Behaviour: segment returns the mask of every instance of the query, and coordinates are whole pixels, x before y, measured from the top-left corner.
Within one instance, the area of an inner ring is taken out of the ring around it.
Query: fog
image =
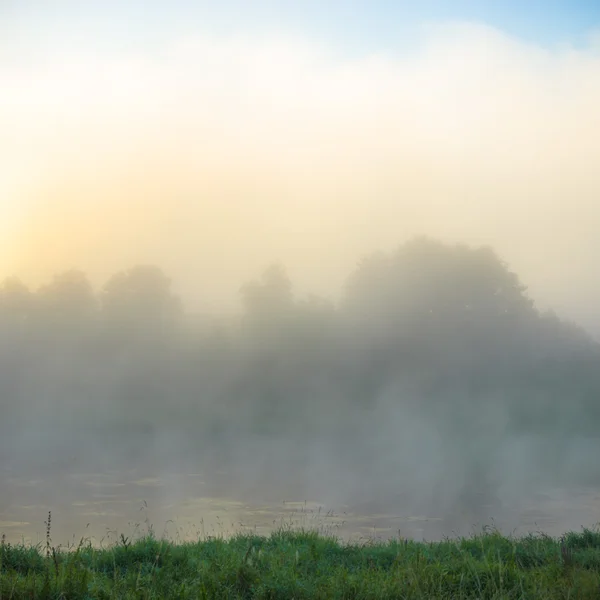
[[[283,33],[266,35],[179,35],[152,46],[99,52],[80,38],[32,38],[25,53],[3,52],[0,59],[0,108],[2,180],[2,269],[37,285],[64,268],[82,268],[97,285],[125,265],[147,262],[160,265],[172,275],[179,291],[196,310],[236,311],[238,285],[275,259],[284,263],[300,289],[334,297],[359,255],[379,249],[388,251],[415,235],[426,234],[452,243],[490,244],[521,274],[540,304],[599,331],[595,307],[599,291],[595,271],[599,182],[595,166],[596,142],[599,130],[600,60],[595,36],[582,48],[543,49],[479,24],[447,23],[424,28],[414,49],[348,58],[333,45]]]
[[[75,514],[77,506],[130,501],[127,510],[102,512],[102,527],[126,526],[134,503],[151,499],[165,522],[191,498],[217,497],[258,506],[305,500],[376,520],[374,514],[432,518],[424,534],[434,538],[496,517],[508,530],[523,525],[522,512],[536,493],[564,495],[547,524],[552,531],[589,524],[594,511],[565,516],[577,493],[596,493],[600,381],[597,258],[600,184],[595,152],[600,126],[600,55],[593,37],[585,48],[541,49],[482,25],[453,23],[427,27],[415,52],[344,57],[325,44],[293,36],[190,36],[172,39],[153,49],[98,53],[85,46],[33,44],[26,57],[0,53],[0,161],[4,167],[0,190],[0,273],[6,277],[0,289],[0,526],[30,535],[48,510],[59,511],[62,535],[81,535],[91,511]],[[216,509],[209,503],[187,513],[193,521]],[[134,481],[155,481],[157,486],[131,489]],[[197,473],[205,486],[190,491]],[[533,501],[542,519],[548,505]]]
[[[116,273],[97,291],[81,271],[64,271],[33,292],[15,278],[5,280],[0,291],[0,310],[3,339],[1,388],[4,522],[18,526],[29,512],[54,509],[78,533],[85,525],[73,507],[85,507],[83,514],[103,518],[105,527],[124,527],[133,502],[150,501],[164,523],[188,505],[188,518],[198,521],[206,515],[190,509],[189,502],[201,502],[212,514],[225,500],[246,503],[236,507],[240,523],[249,507],[263,507],[261,527],[277,503],[306,501],[366,519],[384,520],[388,535],[394,519],[402,518],[406,534],[412,534],[411,518],[432,519],[421,534],[438,537],[496,520],[510,530],[522,526],[519,511],[541,492],[548,506],[533,501],[539,516],[555,529],[566,525],[576,495],[594,493],[600,477],[594,458],[600,446],[597,434],[600,345],[579,327],[538,309],[515,273],[490,248],[448,245],[428,238],[415,238],[390,252],[365,255],[346,279],[338,302],[297,293],[283,266],[273,265],[239,288],[243,311],[236,317],[199,317],[173,292],[170,279],[159,267],[139,265]],[[546,514],[555,493],[570,493],[558,512]],[[590,507],[576,505],[578,518],[591,519]],[[129,504],[120,513],[115,503]],[[99,503],[105,511],[89,511]]]

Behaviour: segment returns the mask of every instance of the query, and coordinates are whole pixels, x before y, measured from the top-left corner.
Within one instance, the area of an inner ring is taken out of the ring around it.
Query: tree
[[[386,337],[401,335],[410,336],[417,333],[421,336],[428,331],[438,335],[444,330],[477,326],[482,332],[489,326],[532,319],[536,314],[533,304],[525,293],[525,288],[514,273],[488,248],[472,249],[462,246],[450,246],[424,238],[418,238],[409,242],[390,255],[374,255],[362,261],[347,282],[343,305],[346,315],[355,321],[364,323],[368,329]]]
[[[246,284],[242,286],[241,291],[244,306],[248,314],[259,314],[268,313],[272,315],[290,310],[293,305],[292,287],[291,282],[284,269],[281,265],[275,264],[268,267],[263,273],[260,279]]]
[[[91,284],[85,274],[78,270],[70,270],[55,275],[51,282],[38,290],[35,297],[38,314],[41,318],[55,324],[59,322],[62,326],[67,322],[74,322],[88,319],[97,311],[97,301]]]
[[[388,255],[381,253],[365,258],[348,279],[340,310],[341,330],[347,347],[357,347],[348,376],[363,396],[374,397],[384,382],[400,380],[431,397],[447,398],[454,391],[459,395],[472,392],[478,395],[505,380],[527,353],[524,349],[534,338],[532,332],[539,316],[517,276],[488,248],[473,249],[460,245],[453,246],[425,238],[415,238]]]
[[[171,281],[159,267],[146,265],[139,265],[115,275],[106,283],[102,290],[101,297],[101,305],[104,316],[110,321],[116,324],[138,328],[160,328],[173,326],[182,316],[182,305],[180,299],[171,292]]]
[[[269,335],[281,330],[291,318],[294,307],[294,302],[291,282],[283,267],[275,264],[266,269],[259,280],[245,284],[240,290],[245,313],[245,321],[252,331]]]

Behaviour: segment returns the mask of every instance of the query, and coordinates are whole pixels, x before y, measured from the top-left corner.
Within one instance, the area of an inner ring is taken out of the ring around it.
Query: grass
[[[156,537],[152,530],[135,540],[122,536],[108,548],[98,548],[83,539],[77,547],[55,548],[51,541],[51,518],[49,514],[45,542],[38,545],[8,544],[3,536],[0,548],[0,600],[23,598],[56,599],[122,598],[127,599],[181,598],[290,600],[295,599],[499,599],[600,599],[600,532],[589,530],[568,534],[559,540],[540,534],[517,538],[507,537],[489,529],[471,537],[432,543],[416,542],[401,539],[385,542],[341,543],[335,536],[316,531],[282,526],[268,537],[241,533],[229,538],[214,536],[191,543],[178,543]]]

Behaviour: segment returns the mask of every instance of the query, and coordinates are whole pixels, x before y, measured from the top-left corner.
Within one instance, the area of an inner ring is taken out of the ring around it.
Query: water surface
[[[10,542],[26,541],[36,543],[45,539],[45,523],[48,511],[52,511],[51,534],[53,544],[66,545],[76,543],[82,538],[90,539],[94,544],[108,544],[121,534],[130,535],[142,534],[152,528],[156,534],[180,541],[209,536],[227,536],[240,531],[252,531],[263,535],[280,526],[317,528],[345,540],[387,539],[397,537],[432,540],[446,536],[467,535],[485,525],[495,526],[505,533],[543,532],[554,536],[583,527],[593,527],[600,519],[600,489],[587,487],[565,489],[549,488],[532,492],[511,503],[478,506],[477,514],[447,515],[404,513],[401,501],[351,503],[329,505],[317,498],[289,498],[277,492],[276,486],[262,493],[256,490],[243,498],[235,496],[233,483],[226,472],[186,472],[159,474],[137,468],[96,471],[56,472],[25,477],[6,468],[0,474],[0,530]]]

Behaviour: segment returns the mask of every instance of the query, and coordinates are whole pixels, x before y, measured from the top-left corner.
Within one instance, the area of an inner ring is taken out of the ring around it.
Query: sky
[[[17,274],[34,287],[65,268],[82,268],[99,285],[113,272],[140,262],[160,264],[173,278],[177,289],[197,310],[232,310],[239,287],[274,260],[283,263],[300,291],[335,296],[361,254],[392,249],[412,236],[425,234],[445,241],[492,245],[525,282],[541,308],[550,307],[600,333],[600,282],[597,277],[600,171],[597,166],[600,110],[600,2],[434,1],[408,2],[305,2],[100,2],[0,0],[0,276]]]
[[[279,31],[333,44],[344,54],[405,49],[419,40],[415,30],[427,23],[458,21],[485,23],[521,40],[547,45],[584,43],[587,33],[600,22],[600,7],[596,1],[486,0],[423,0],[416,2],[405,0],[373,0],[369,2],[330,0],[325,4],[317,0],[298,2],[275,0],[209,2],[176,0],[168,5],[157,0],[130,0],[126,2],[115,0],[93,3],[74,0],[59,1],[3,0],[1,8],[9,30],[18,31],[23,39],[34,33],[39,38],[70,38],[108,49],[135,47],[145,43],[149,47],[158,42],[168,40],[170,35],[202,33],[225,35],[238,32],[261,35]]]

